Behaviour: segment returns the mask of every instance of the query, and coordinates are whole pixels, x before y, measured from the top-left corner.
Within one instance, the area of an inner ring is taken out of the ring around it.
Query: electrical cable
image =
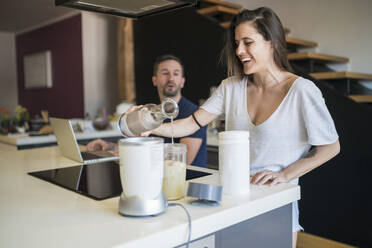
[[[183,208],[187,215],[188,221],[188,225],[189,229],[187,241],[186,246],[185,248],[188,248],[189,246],[190,241],[191,237],[191,232],[192,228],[191,223],[191,217],[188,211],[182,204],[178,203],[168,203],[168,206],[181,206],[179,207]]]

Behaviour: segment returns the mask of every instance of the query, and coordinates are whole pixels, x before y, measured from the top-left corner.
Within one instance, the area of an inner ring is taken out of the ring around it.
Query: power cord
[[[189,229],[187,241],[186,246],[186,248],[189,248],[189,245],[191,237],[191,232],[192,228],[191,221],[191,217],[188,211],[182,204],[178,203],[168,203],[168,206],[179,206],[186,212],[188,220],[188,225]]]

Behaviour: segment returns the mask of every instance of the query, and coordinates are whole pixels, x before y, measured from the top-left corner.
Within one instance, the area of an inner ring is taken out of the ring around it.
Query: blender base
[[[137,196],[129,197],[124,196],[122,192],[119,201],[119,214],[126,216],[153,216],[158,215],[166,211],[167,206],[167,202],[163,194],[161,194],[157,197],[153,199],[144,199]]]

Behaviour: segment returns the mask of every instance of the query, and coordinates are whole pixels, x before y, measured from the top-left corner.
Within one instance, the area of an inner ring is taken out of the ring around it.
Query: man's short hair
[[[182,76],[184,76],[184,66],[182,61],[178,57],[168,54],[170,55],[162,55],[157,57],[154,63],[153,72],[153,76],[156,76],[158,70],[159,64],[165,61],[172,60],[176,61],[181,65],[182,71]]]

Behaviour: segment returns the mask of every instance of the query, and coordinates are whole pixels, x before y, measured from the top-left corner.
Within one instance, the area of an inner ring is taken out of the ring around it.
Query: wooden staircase
[[[307,48],[313,48],[318,46],[319,45],[315,42],[299,39],[286,36],[286,41],[288,50],[289,49]],[[287,29],[288,32],[286,33],[289,33],[289,30]],[[285,30],[286,32],[286,29]]]
[[[330,55],[317,53],[311,52],[297,52],[295,53],[290,53],[288,54],[288,58],[290,61],[299,60],[312,60],[316,62],[333,63],[346,63],[350,60],[348,58]]]
[[[368,80],[372,80],[372,74],[359,73],[349,72],[344,71],[342,72],[320,72],[310,73],[310,75],[319,80],[323,80],[325,79],[329,80],[338,79],[349,79]]]
[[[288,57],[291,63],[299,63],[307,68],[308,74],[318,80],[325,81],[332,84],[343,84],[345,89],[341,93],[347,96],[354,101],[362,103],[372,103],[372,90],[370,94],[353,94],[351,84],[356,84],[361,81],[366,80],[372,81],[372,74],[359,73],[355,72],[337,72],[333,71],[327,67],[328,71],[317,71],[317,64],[323,64],[323,65],[339,63],[340,64],[349,62],[349,58],[332,55],[318,53],[310,51],[302,52],[297,50],[305,48],[309,49],[319,47],[316,42],[304,40],[286,36],[286,41],[288,50]],[[224,28],[229,28],[231,19],[240,12],[243,6],[236,4],[218,0],[200,0],[198,13],[214,20],[219,23],[220,26]],[[286,35],[291,31],[287,28],[285,28]]]
[[[297,248],[356,248],[358,247],[348,245],[335,241],[328,239],[323,238],[310,234],[302,232],[298,232]]]
[[[337,83],[341,81],[346,82],[346,91],[348,95],[348,97],[357,102],[364,103],[372,103],[372,95],[366,95],[352,94],[350,89],[352,83],[366,80],[372,80],[372,74],[359,73],[343,71],[341,72],[318,72],[310,73],[310,77],[311,76],[319,80],[326,80],[329,82],[333,82]]]
[[[232,3],[219,0],[202,0],[201,2],[200,0],[199,8],[202,9],[207,7],[216,6],[223,6],[229,8],[238,10],[242,9],[242,7],[241,5]]]
[[[237,15],[242,7],[241,5],[231,3],[218,0],[202,0],[204,1],[200,1],[199,5],[200,9],[197,10],[198,13],[212,18],[215,20],[218,20],[219,24],[224,28],[228,28],[230,24],[230,20],[236,15]]]

